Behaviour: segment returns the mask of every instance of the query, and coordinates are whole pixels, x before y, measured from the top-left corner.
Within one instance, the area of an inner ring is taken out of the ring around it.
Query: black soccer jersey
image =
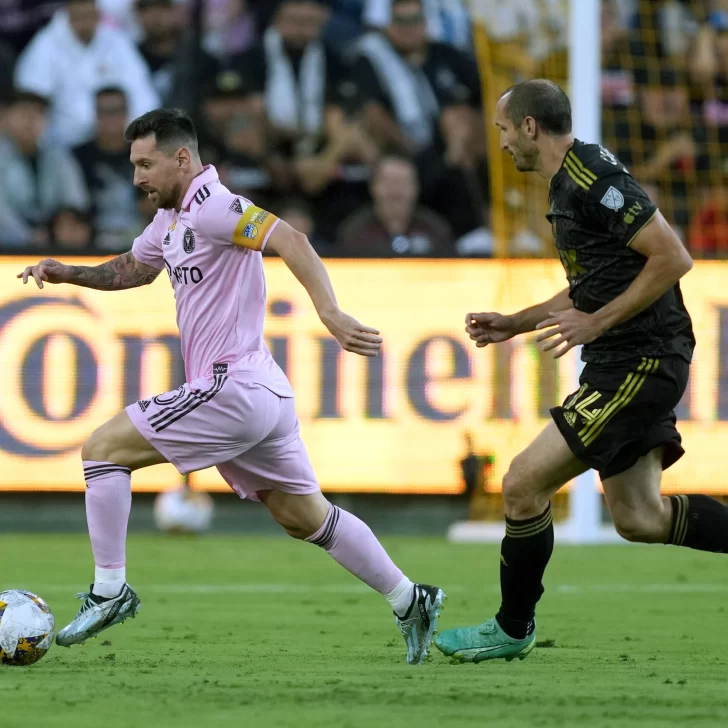
[[[658,210],[627,170],[609,151],[596,144],[586,144],[576,140],[566,156],[560,169],[551,181],[548,214],[559,255],[568,277],[571,299],[578,310],[592,314],[625,291],[644,268],[647,259],[630,248],[631,242]],[[677,284],[652,305],[634,317],[612,328],[583,349],[583,361],[598,363],[625,361],[639,357],[657,357],[677,355],[690,362],[695,342],[690,317],[684,305],[680,288]]]

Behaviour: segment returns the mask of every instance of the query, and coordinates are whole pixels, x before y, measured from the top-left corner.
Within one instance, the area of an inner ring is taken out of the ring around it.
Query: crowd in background
[[[322,255],[350,257],[489,256],[494,248],[489,230],[489,183],[480,81],[471,41],[471,19],[462,0],[0,0],[0,252],[109,254],[124,251],[155,214],[145,195],[134,189],[123,128],[131,118],[160,105],[184,107],[196,120],[203,163],[215,165],[224,184],[303,230]],[[728,163],[717,151],[728,141],[728,0],[603,0],[602,20],[604,139],[668,213],[691,249],[704,258],[728,253]],[[483,16],[492,34],[524,37],[524,47],[534,59],[566,48],[567,0],[487,0]]]
[[[224,185],[284,218],[307,235],[322,255],[361,257],[488,255],[491,248],[485,217],[487,180],[479,75],[470,48],[470,22],[460,0],[190,0],[69,0],[63,3],[35,0],[0,0],[1,95],[4,106],[0,139],[0,248],[5,252],[29,251],[111,253],[126,250],[154,214],[145,196],[134,189],[123,128],[130,118],[161,105],[178,106],[194,115],[203,163],[215,165]]]

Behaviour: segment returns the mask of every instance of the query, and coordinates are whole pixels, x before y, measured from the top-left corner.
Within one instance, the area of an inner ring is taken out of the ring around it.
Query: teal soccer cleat
[[[464,662],[472,662],[476,663],[487,660],[502,658],[510,661],[516,658],[520,660],[525,659],[534,647],[536,639],[535,626],[533,633],[524,639],[519,640],[509,637],[501,628],[494,617],[478,626],[448,630],[437,635],[434,641],[438,649],[446,655]]]
[[[60,646],[68,647],[74,644],[80,644],[112,626],[122,622],[130,617],[134,618],[141,607],[139,597],[129,585],[125,584],[118,596],[106,599],[97,596],[92,593],[84,593],[77,594],[77,598],[85,600],[74,620],[59,632],[56,638],[56,643]]]

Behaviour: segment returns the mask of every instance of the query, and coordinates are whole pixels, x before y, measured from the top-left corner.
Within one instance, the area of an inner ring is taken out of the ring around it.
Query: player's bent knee
[[[614,523],[617,533],[624,539],[630,542],[637,543],[656,543],[664,541],[663,536],[659,523],[654,523],[648,519],[644,519],[637,517],[626,516],[621,518],[615,518]]]
[[[292,537],[301,540],[308,538],[318,531],[326,518],[329,508],[329,503],[321,493],[300,496],[283,493],[279,491],[271,491],[260,494],[262,500],[278,524]]]
[[[537,494],[533,477],[528,474],[528,469],[523,466],[523,462],[518,458],[522,456],[517,456],[512,463],[502,482],[502,493],[506,515],[511,519],[520,520],[534,517],[542,513],[547,504],[540,503]]]
[[[104,427],[102,426],[93,431],[83,444],[81,454],[82,460],[86,461],[107,462],[115,462],[111,459],[113,448],[111,438],[104,433]]]

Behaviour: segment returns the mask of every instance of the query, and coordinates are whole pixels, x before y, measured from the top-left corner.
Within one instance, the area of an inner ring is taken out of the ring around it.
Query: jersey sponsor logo
[[[146,411],[151,404],[151,400],[139,400],[137,403],[142,412],[146,412]]]
[[[215,375],[222,374],[226,374],[228,371],[228,363],[213,363],[213,374]]]
[[[270,215],[270,213],[264,210],[259,210],[252,215],[250,219],[251,222],[260,225],[264,224],[267,219]]]
[[[628,210],[624,217],[624,222],[627,224],[632,224],[638,214],[642,211],[643,207],[640,202],[635,202]]]
[[[240,199],[236,198],[230,206],[229,210],[241,216],[244,212]]]
[[[167,233],[163,241],[163,245],[167,246],[170,245],[171,241],[170,235],[171,234]]]
[[[203,185],[195,194],[193,199],[200,205],[208,198],[209,198],[211,194],[209,190],[206,185]]]
[[[257,226],[253,223],[249,223],[244,226],[243,232],[243,237],[253,240],[257,237],[259,231]]]
[[[189,254],[193,252],[195,248],[195,237],[194,233],[190,228],[186,228],[183,239],[183,248],[185,253]]]
[[[174,277],[176,279],[177,283],[186,285],[199,283],[203,280],[204,276],[200,268],[193,266],[176,266],[172,267],[165,259],[165,264],[170,280]]]
[[[610,209],[616,211],[620,210],[624,206],[625,202],[624,197],[620,191],[613,186],[610,186],[604,195],[601,200],[601,204]]]

